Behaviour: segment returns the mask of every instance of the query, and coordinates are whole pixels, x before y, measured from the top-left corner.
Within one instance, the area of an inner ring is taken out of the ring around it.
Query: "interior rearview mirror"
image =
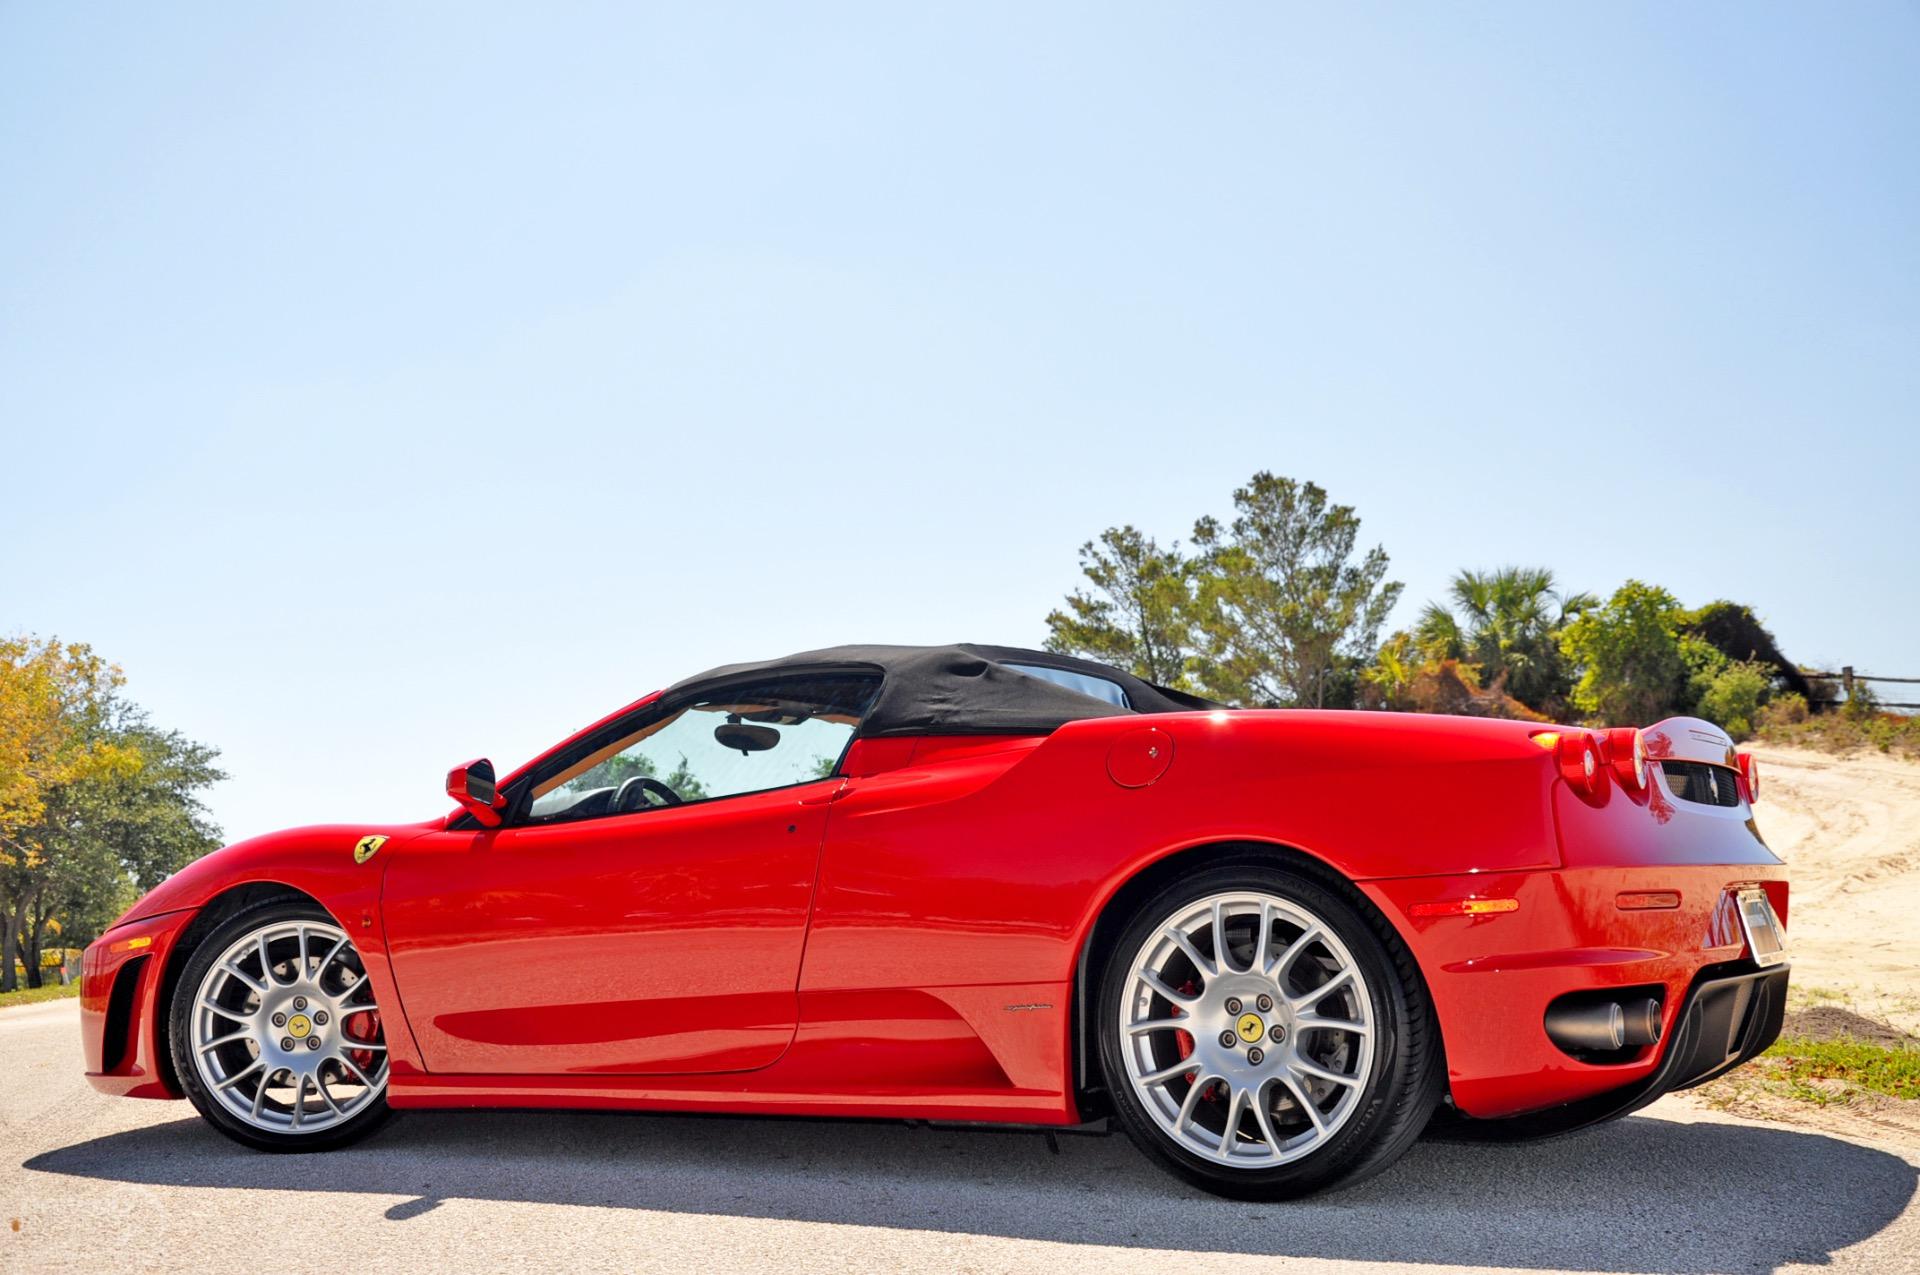
[[[489,759],[474,760],[454,768],[447,774],[446,793],[485,827],[498,827],[502,821],[500,809],[504,804],[497,792],[494,768]]]
[[[723,747],[746,754],[773,749],[780,741],[780,732],[774,727],[763,725],[730,721],[715,727],[714,739]]]

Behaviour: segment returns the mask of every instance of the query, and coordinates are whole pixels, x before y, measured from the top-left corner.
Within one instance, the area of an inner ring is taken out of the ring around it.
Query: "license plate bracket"
[[[1754,887],[1740,890],[1735,895],[1736,908],[1749,953],[1754,962],[1764,968],[1786,963],[1789,957],[1785,930],[1772,906],[1765,889]]]

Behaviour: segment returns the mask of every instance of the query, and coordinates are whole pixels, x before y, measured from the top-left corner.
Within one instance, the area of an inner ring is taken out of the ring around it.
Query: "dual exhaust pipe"
[[[1589,1001],[1556,1004],[1548,1009],[1544,1021],[1547,1035],[1561,1049],[1569,1052],[1606,1053],[1658,1043],[1662,1033],[1661,1001],[1649,997],[1620,1001]]]

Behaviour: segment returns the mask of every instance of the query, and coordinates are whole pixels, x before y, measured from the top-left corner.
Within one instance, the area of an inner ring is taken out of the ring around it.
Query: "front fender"
[[[352,937],[385,1018],[391,1066],[396,1076],[422,1070],[391,972],[379,900],[389,849],[443,825],[438,820],[405,826],[325,825],[282,831],[236,843],[187,865],[142,897],[87,950],[86,959],[98,971],[95,1035],[88,1040],[89,1070],[115,1073],[93,1077],[96,1087],[133,1096],[178,1097],[177,1087],[166,1082],[168,997],[189,952],[230,910],[215,906],[239,889],[256,895],[273,887],[310,896]],[[122,993],[138,1007],[125,1048],[129,1068],[102,1067],[100,1060],[120,1024],[107,1013],[120,965],[114,958],[142,939],[151,939],[147,957]],[[363,861],[356,861],[355,846],[366,836],[388,836],[389,842]]]
[[[363,837],[382,834],[398,845],[440,825],[440,821],[395,826],[325,825],[285,830],[238,842],[192,862],[149,891],[114,923],[114,928],[158,914],[195,909],[236,887],[258,883],[280,884],[314,897],[350,929],[359,922],[351,908],[372,884],[375,899],[384,860],[377,854],[365,863],[355,862],[354,847]]]

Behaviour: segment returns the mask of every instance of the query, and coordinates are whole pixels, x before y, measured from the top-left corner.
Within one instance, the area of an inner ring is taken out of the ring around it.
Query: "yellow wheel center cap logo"
[[[303,1039],[309,1035],[311,1030],[311,1021],[305,1014],[296,1014],[288,1020],[287,1029],[289,1035],[296,1039]]]
[[[1237,1034],[1244,1041],[1250,1043],[1260,1040],[1265,1032],[1265,1024],[1259,1016],[1253,1013],[1246,1013],[1239,1018],[1236,1025]]]

